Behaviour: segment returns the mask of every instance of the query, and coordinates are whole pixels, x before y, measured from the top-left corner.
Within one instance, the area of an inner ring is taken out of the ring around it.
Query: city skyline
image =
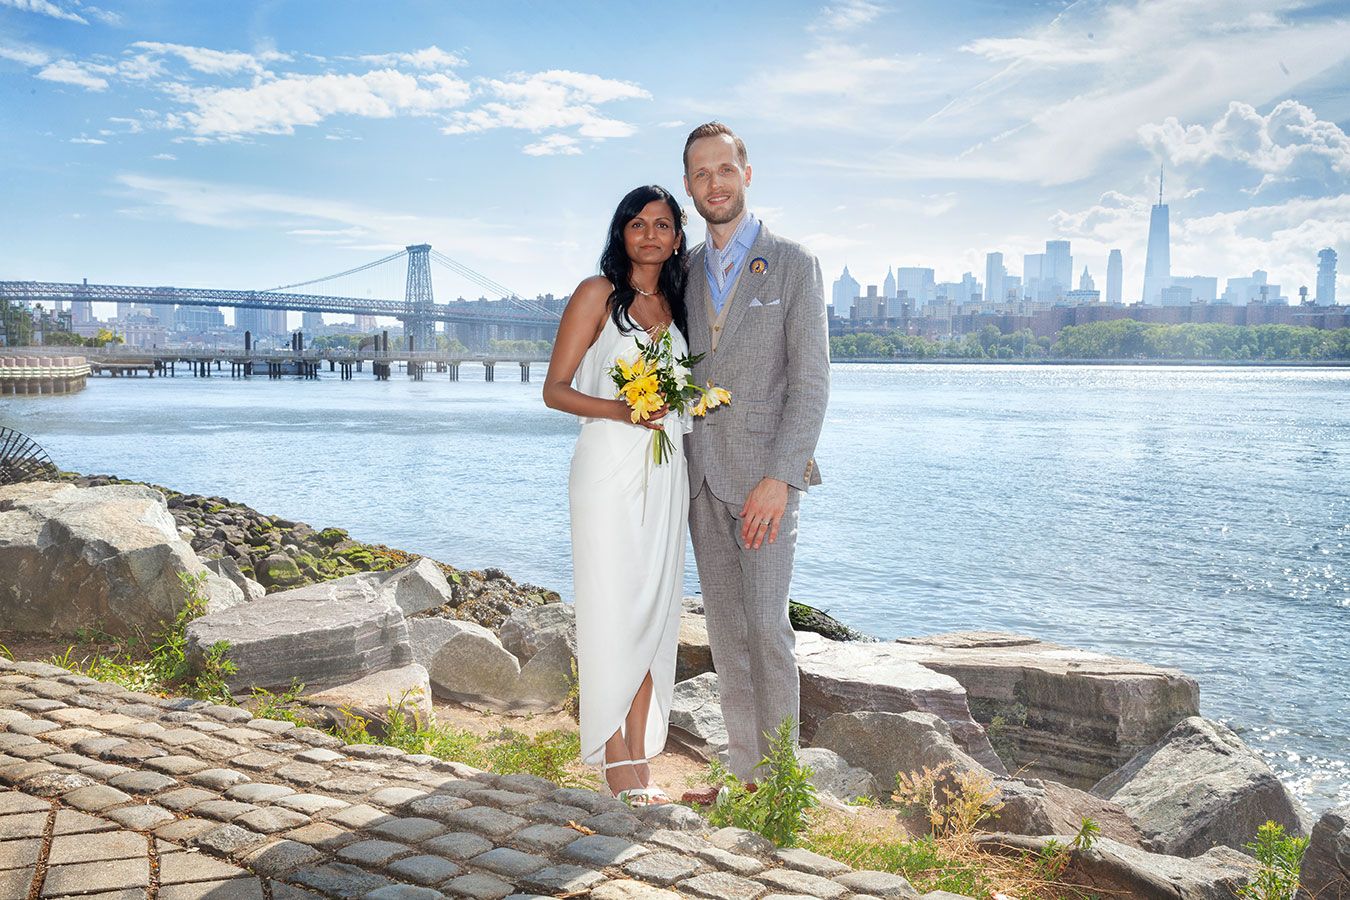
[[[687,129],[711,117],[727,121],[746,138],[754,171],[750,207],[777,230],[817,252],[828,280],[847,265],[866,284],[894,271],[932,269],[939,284],[967,272],[988,284],[988,253],[1001,251],[1011,273],[1049,241],[1073,242],[1072,288],[1086,263],[1099,289],[1109,289],[1108,253],[1122,250],[1121,293],[1125,303],[1141,297],[1159,164],[1166,166],[1172,274],[1228,279],[1263,269],[1291,300],[1304,284],[1317,296],[1318,250],[1350,253],[1350,15],[1341,7],[1302,2],[1235,3],[1219,24],[1205,4],[1175,0],[1038,6],[965,2],[918,10],[864,0],[801,4],[749,3],[727,12],[726,27],[710,37],[698,5],[654,28],[593,3],[543,27],[529,2],[472,10],[401,5],[376,15],[362,4],[248,4],[238,13],[130,1],[93,6],[74,0],[0,0],[0,84],[6,92],[0,134],[7,157],[0,279],[262,288],[336,272],[421,240],[527,296],[565,293],[593,269],[612,207],[633,184],[656,181],[682,195],[678,157]],[[479,296],[477,289],[438,284],[438,299]],[[692,243],[704,230],[688,204]]]

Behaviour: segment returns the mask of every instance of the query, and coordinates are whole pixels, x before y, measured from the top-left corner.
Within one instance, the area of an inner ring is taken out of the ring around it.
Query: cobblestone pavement
[[[595,900],[658,900],[681,897],[739,900],[861,900],[868,897],[918,897],[904,879],[886,873],[857,871],[803,850],[778,851],[757,835],[735,829],[712,830],[696,812],[674,804],[635,811],[592,790],[566,789],[529,775],[500,776],[452,762],[377,745],[345,745],[328,733],[255,717],[239,708],[132,692],[51,665],[0,660],[0,900],[303,900],[409,900],[589,897]]]

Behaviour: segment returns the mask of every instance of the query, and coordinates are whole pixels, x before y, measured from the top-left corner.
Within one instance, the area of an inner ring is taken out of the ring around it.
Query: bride
[[[688,487],[682,437],[689,424],[660,408],[647,421],[634,425],[628,405],[618,398],[609,370],[622,352],[632,361],[635,340],[646,344],[670,329],[677,358],[686,353],[684,296],[686,251],[682,212],[675,198],[660,186],[644,186],[624,196],[612,218],[598,276],[587,278],[573,292],[562,317],[542,395],[547,406],[578,416],[582,422],[569,479],[580,695],[581,756],[588,765],[602,764],[607,785],[618,798],[634,806],[670,801],[660,789],[651,786],[647,758],[664,748],[673,688],[684,573]],[[651,462],[652,429],[667,428],[676,451],[662,465]]]

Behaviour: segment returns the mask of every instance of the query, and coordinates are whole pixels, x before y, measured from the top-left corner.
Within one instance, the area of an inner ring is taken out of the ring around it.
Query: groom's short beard
[[[696,210],[705,221],[710,224],[725,224],[736,220],[744,211],[746,207],[744,192],[738,197],[734,207],[730,203],[719,208],[706,208],[696,200],[695,204]]]

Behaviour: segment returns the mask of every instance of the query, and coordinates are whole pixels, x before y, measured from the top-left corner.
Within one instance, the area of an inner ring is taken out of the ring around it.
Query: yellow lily
[[[691,410],[691,414],[695,416],[704,416],[708,408],[709,399],[706,393],[702,394],[697,402]]]
[[[728,390],[714,386],[712,382],[708,382],[708,387],[704,397],[707,399],[707,408],[714,408],[725,403],[729,403],[731,399],[731,395]]]

